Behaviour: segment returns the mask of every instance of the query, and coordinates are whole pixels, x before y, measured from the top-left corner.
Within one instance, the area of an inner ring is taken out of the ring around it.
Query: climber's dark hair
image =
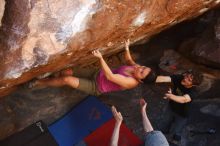
[[[192,77],[192,84],[195,85],[200,85],[203,79],[203,75],[201,73],[194,69],[190,69],[186,71],[181,75],[185,75],[188,74],[192,75],[193,79]]]
[[[143,83],[155,83],[157,76],[157,74],[151,69],[150,73],[143,79],[142,80]]]

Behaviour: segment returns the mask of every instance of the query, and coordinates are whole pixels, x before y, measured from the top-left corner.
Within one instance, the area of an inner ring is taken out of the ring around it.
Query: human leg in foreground
[[[67,85],[73,87],[73,88],[77,88],[79,85],[79,78],[71,76],[62,76],[60,77],[50,78],[42,79],[35,81],[34,86],[35,87],[48,87],[46,86],[53,87],[59,87]]]
[[[123,118],[120,112],[117,112],[116,108],[113,106],[112,107],[112,112],[114,117],[116,121],[112,136],[110,146],[118,146],[119,133],[121,124],[123,120]]]
[[[150,122],[146,113],[146,108],[147,104],[144,99],[140,99],[140,103],[141,109],[142,119],[144,130],[146,135],[145,140],[145,146],[169,146],[169,145],[165,137],[162,133],[163,132],[158,131],[154,131],[154,130]]]
[[[66,69],[54,74],[55,75],[48,78],[38,80],[30,83],[29,86],[29,88],[40,89],[40,88],[49,87],[60,87],[66,85],[73,88],[84,92],[91,95],[96,95],[96,96],[100,95],[96,85],[95,77],[98,71],[98,69],[96,68],[80,68],[74,67],[76,68],[70,68]]]

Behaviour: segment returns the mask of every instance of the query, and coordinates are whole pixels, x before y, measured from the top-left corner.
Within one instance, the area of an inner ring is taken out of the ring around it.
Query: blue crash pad
[[[107,106],[102,103],[94,96],[88,96],[88,97],[76,106],[73,109],[60,119],[56,121],[56,122],[49,126],[49,130],[56,140],[60,146],[72,146],[94,131],[98,128],[103,124],[112,118],[112,114],[111,110]]]

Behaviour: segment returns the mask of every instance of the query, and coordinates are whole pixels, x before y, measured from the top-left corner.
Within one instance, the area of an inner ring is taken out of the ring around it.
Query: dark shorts
[[[145,146],[169,146],[169,145],[165,136],[163,135],[161,131],[152,131],[148,133],[147,133],[145,137]]]

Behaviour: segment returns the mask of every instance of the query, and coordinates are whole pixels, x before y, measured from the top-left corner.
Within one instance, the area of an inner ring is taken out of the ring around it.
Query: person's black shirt
[[[192,101],[195,95],[195,89],[194,87],[190,88],[185,88],[181,83],[182,79],[184,78],[183,75],[172,75],[171,77],[171,81],[173,84],[172,90],[172,94],[179,96],[184,96],[182,95],[188,94],[190,97]],[[172,100],[170,100],[170,104],[171,110],[179,115],[184,117],[188,116],[189,109],[190,103],[191,102],[185,103],[179,103]]]

